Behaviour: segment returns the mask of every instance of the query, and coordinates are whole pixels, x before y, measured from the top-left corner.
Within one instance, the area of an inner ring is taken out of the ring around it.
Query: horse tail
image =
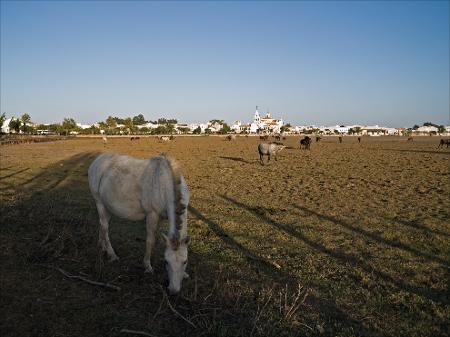
[[[180,171],[179,164],[175,160],[171,158],[166,156],[166,159],[171,171],[172,178],[173,184],[173,205],[172,209],[174,213],[172,215],[174,220],[175,230],[175,238],[180,240],[180,232],[182,229],[183,219],[182,217],[186,210],[186,206],[182,202],[182,176]]]

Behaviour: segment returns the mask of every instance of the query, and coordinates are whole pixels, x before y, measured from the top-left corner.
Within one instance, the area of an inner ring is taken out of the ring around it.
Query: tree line
[[[173,134],[178,132],[187,133],[191,131],[189,127],[176,127],[177,119],[160,118],[154,121],[146,120],[142,113],[132,117],[121,118],[121,117],[108,116],[104,121],[100,121],[92,125],[88,128],[81,128],[73,118],[64,118],[61,123],[45,124],[35,124],[31,122],[31,117],[28,113],[24,113],[20,118],[12,118],[9,123],[10,132],[30,134],[35,134],[41,131],[62,135],[77,134],[99,134],[103,132],[107,134],[166,134]],[[210,125],[220,124],[222,127],[219,133],[227,133],[231,131],[230,127],[222,120],[214,119],[210,121]],[[0,114],[0,125],[1,127],[6,119],[6,113]],[[200,126],[192,132],[195,133],[201,133]],[[158,126],[150,127],[142,126],[150,123]],[[212,129],[207,128],[204,133],[212,133]]]

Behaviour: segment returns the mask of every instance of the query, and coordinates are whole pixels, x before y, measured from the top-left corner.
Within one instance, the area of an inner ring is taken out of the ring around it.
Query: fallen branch
[[[132,334],[148,336],[152,337],[156,337],[156,336],[143,331],[139,331],[126,329],[123,329],[119,332],[124,333],[128,333]]]
[[[189,320],[177,311],[171,304],[169,299],[164,291],[165,290],[162,290],[165,297],[166,297],[169,308],[173,311],[172,312],[181,318],[186,322],[192,326],[192,327],[196,328],[196,325]]]
[[[67,278],[76,279],[86,282],[93,285],[100,286],[112,289],[118,291],[122,290],[121,289],[120,287],[107,283],[99,282],[91,280],[88,279],[82,276],[76,275],[71,275],[67,273],[67,272],[60,268],[55,267],[53,268],[57,270],[61,273]]]

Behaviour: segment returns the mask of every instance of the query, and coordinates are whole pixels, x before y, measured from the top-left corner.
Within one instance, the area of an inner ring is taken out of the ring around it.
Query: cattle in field
[[[440,142],[438,146],[438,150],[439,148],[443,148],[445,144],[447,148],[450,146],[450,139],[440,139]]]
[[[310,150],[310,147],[312,140],[309,136],[305,136],[304,138],[300,140],[300,147],[301,149],[305,149],[306,151],[306,149]]]
[[[276,162],[277,160],[277,153],[287,147],[282,144],[283,143],[273,142],[271,143],[260,143],[258,146],[258,151],[261,165],[264,165],[263,157],[265,154],[268,158],[268,163],[270,160],[270,156],[274,156]]]
[[[169,224],[168,233],[165,237],[166,245],[164,256],[169,280],[168,291],[173,294],[180,292],[182,279],[188,276],[185,271],[187,263],[189,237],[187,231],[187,208],[189,200],[189,193],[188,188],[177,163],[172,159],[163,155],[143,160],[116,153],[103,153],[96,158],[90,166],[88,172],[89,189],[95,201],[99,217],[100,226],[99,235],[99,246],[107,255],[111,261],[118,259],[109,239],[108,227],[112,215],[126,220],[137,221],[145,219],[147,232],[146,243],[146,250],[143,261],[146,272],[152,272],[151,256],[156,237],[158,225],[162,218],[168,219]]]

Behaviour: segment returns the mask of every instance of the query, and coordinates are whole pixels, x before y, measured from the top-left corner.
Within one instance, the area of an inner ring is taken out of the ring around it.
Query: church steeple
[[[258,106],[256,106],[256,110],[254,116],[254,122],[256,123],[260,123],[261,119],[260,121],[260,116],[258,110]]]

